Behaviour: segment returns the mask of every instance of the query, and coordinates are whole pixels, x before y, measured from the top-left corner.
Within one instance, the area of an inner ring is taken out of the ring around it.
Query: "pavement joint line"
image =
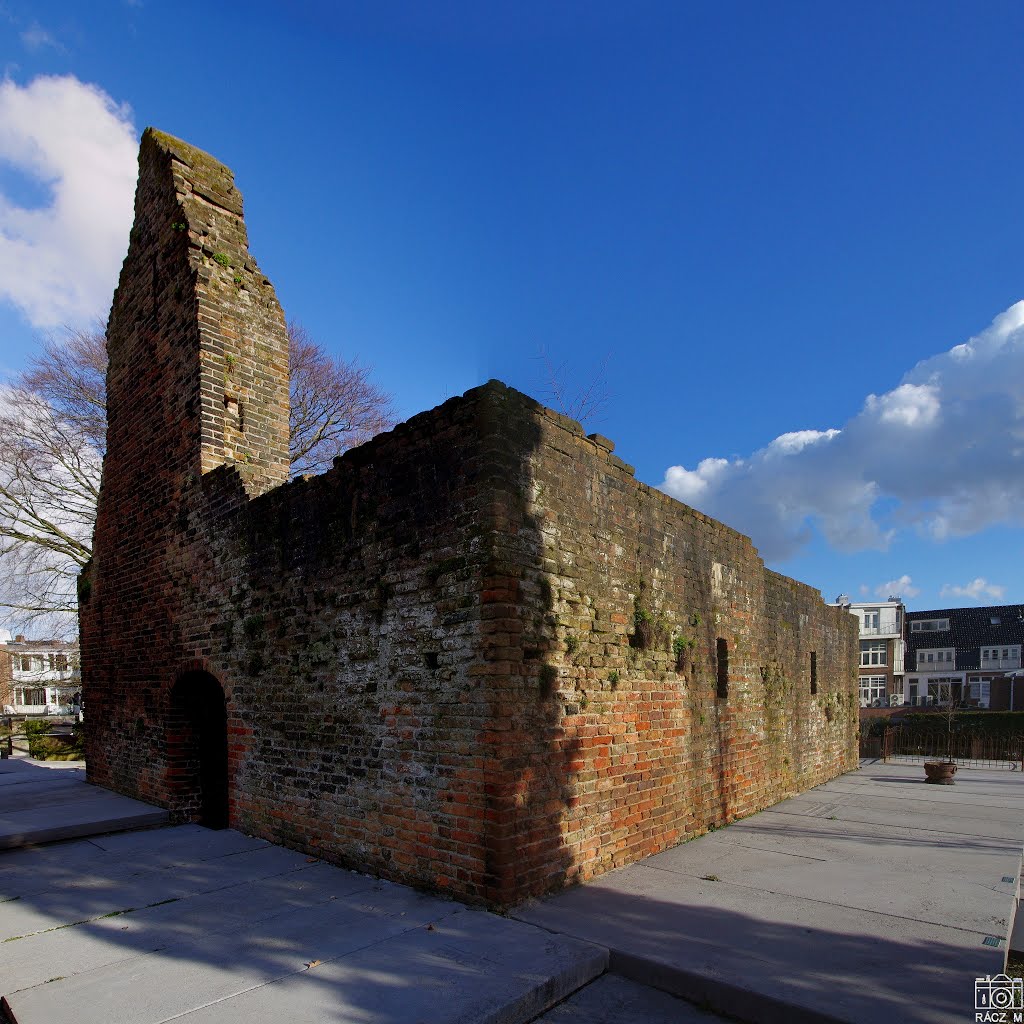
[[[742,849],[747,849],[759,853],[770,852],[782,856],[792,857],[796,859],[806,860],[823,863],[828,863],[831,858],[820,857],[816,857],[783,851],[766,851],[763,847],[751,846],[743,843],[733,842],[723,835],[723,841],[726,845]],[[655,865],[648,865],[654,868]]]
[[[180,896],[154,902],[141,907],[132,907],[111,911],[88,918],[53,926],[0,940],[0,945],[11,942],[64,929],[90,924],[109,918],[133,913],[137,913],[170,903],[226,891],[245,885],[300,873],[316,866],[311,864],[284,871],[261,876],[207,889],[198,889]],[[289,907],[279,914],[274,914],[258,920],[269,920],[287,913],[294,909]],[[138,875],[129,875],[128,878],[145,878],[146,872]],[[318,902],[323,903],[330,902],[338,897],[329,897]],[[18,896],[10,900],[0,901],[0,904],[17,900],[22,898]],[[36,895],[49,890],[43,889],[27,895]],[[365,891],[359,888],[349,895]],[[378,880],[370,879],[373,883]]]
[[[915,833],[924,832],[958,838],[982,839],[1005,844],[1012,849],[1016,846],[1016,840],[1001,837],[926,828],[892,825],[888,823],[846,817],[840,818],[836,817],[836,821],[853,824],[873,825],[884,828],[889,828],[904,833]],[[785,814],[789,817],[807,819],[812,816],[781,811],[771,808],[760,813],[764,814],[769,813]],[[744,819],[736,822],[731,823],[729,827],[742,826],[750,819]],[[827,818],[818,818],[819,821],[827,821]],[[835,834],[841,837],[841,832]]]
[[[257,840],[261,845],[255,846],[248,849],[231,851],[227,853],[219,854],[206,858],[200,858],[208,861],[224,860],[236,856],[242,855],[272,846],[270,842]],[[257,837],[246,837],[255,839]]]
[[[922,917],[913,917],[861,907],[839,902],[834,902],[777,890],[735,882],[724,879],[719,879],[708,884],[717,885],[729,885],[735,888],[753,892],[765,893],[824,906],[836,907],[885,918],[947,927],[959,932],[970,934],[989,935],[991,931],[978,931],[973,928],[967,928],[944,921],[937,921]],[[701,881],[708,881],[701,876],[678,872],[674,872],[682,876]]]
[[[922,791],[916,782],[904,784],[908,787],[923,794],[935,794],[927,797],[930,802],[937,803],[942,802],[943,806],[963,803],[972,806],[979,806],[969,800],[970,794],[961,795],[963,791],[948,793],[948,787],[945,795],[941,795],[933,788],[928,791]],[[863,786],[857,786],[850,789],[843,789],[822,795],[835,796],[831,803],[841,803],[846,799],[857,796],[860,791],[869,787]],[[901,788],[899,797],[895,795],[890,796],[888,791],[883,793],[872,792],[872,800],[905,801],[906,797],[906,790]]]
[[[189,896],[199,896],[209,893],[214,893],[255,882],[263,882],[269,879],[283,878],[288,874],[295,874],[315,866],[315,864],[303,864],[303,865],[257,875],[251,879],[245,879],[240,882],[231,882],[224,886],[215,886],[211,889],[199,889],[175,898],[185,899]],[[163,864],[158,867],[146,867],[139,871],[130,870],[118,877],[116,881],[127,882],[150,880],[155,881],[163,881],[168,876],[163,872],[180,870],[182,864]],[[13,899],[19,899],[25,896],[37,896],[50,890],[52,885],[44,885],[42,888],[20,894]],[[89,892],[89,886],[78,887],[73,886],[65,888],[72,888],[79,892]],[[0,904],[14,900],[0,900]]]

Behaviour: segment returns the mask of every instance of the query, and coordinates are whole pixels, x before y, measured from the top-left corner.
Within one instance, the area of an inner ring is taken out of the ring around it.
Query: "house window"
[[[860,702],[862,707],[882,706],[886,688],[886,676],[863,676],[859,678],[860,692]]]
[[[865,667],[876,666],[885,666],[887,663],[886,650],[888,644],[884,641],[861,641],[860,646],[860,665]]]
[[[32,669],[32,660],[30,656],[25,655],[20,657],[21,670],[24,672],[30,672]]]
[[[968,695],[970,700],[977,703],[979,707],[986,708],[990,707],[990,697],[991,679],[980,677],[970,681],[968,685]]]
[[[23,706],[46,706],[46,690],[43,688],[17,688],[15,691],[15,702]]]
[[[880,611],[877,609],[865,609],[863,617],[863,628],[865,632],[878,632],[880,621]]]
[[[816,651],[810,652],[810,693],[813,695],[817,694],[818,687],[817,676],[817,662]]]
[[[981,648],[981,668],[1021,668],[1021,649],[1020,645],[1004,647]]]
[[[955,666],[955,649],[923,649],[917,651],[917,665],[918,669],[928,666],[934,666],[940,669],[949,669]]]
[[[919,681],[915,678],[908,679],[907,692],[907,700],[910,705],[919,705],[921,697]]]
[[[948,705],[950,702],[960,700],[963,694],[963,681],[956,677],[937,677],[928,681],[927,690],[929,704]]]
[[[998,616],[992,616],[989,621],[991,625],[1001,625],[1001,618]]]
[[[947,617],[946,619],[939,619],[915,620],[910,623],[911,632],[929,632],[948,631],[949,627],[949,621]]]
[[[55,656],[56,670],[60,672],[64,672],[68,671],[68,659],[66,654],[59,654]]]

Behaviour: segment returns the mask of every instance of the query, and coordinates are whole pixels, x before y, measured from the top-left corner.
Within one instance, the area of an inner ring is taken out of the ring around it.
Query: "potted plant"
[[[943,785],[955,785],[954,776],[958,767],[952,755],[952,746],[953,728],[959,701],[953,698],[951,691],[949,699],[943,714],[946,727],[946,757],[941,760],[925,761],[924,766],[927,783]]]

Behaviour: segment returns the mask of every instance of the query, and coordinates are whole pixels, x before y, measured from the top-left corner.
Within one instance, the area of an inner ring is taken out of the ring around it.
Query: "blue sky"
[[[250,4],[0,1],[0,368],[9,375],[23,365],[41,331],[105,316],[127,239],[135,140],[150,123],[206,149],[233,168],[244,196],[252,250],[287,311],[333,352],[369,363],[404,417],[494,376],[545,399],[544,354],[575,385],[606,370],[610,397],[596,429],[612,438],[640,477],[750,533],[771,566],[819,587],[828,600],[844,590],[856,599],[902,591],[912,608],[1024,601],[1024,407],[1024,280],[1021,255],[1024,72],[1015,48],[1024,33],[1024,7],[1018,3],[809,4],[562,3]]]

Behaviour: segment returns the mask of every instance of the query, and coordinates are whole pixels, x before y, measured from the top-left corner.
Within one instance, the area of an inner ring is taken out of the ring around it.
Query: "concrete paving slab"
[[[949,836],[960,836],[970,841],[977,838],[1002,839],[1007,842],[1016,842],[1019,825],[1008,813],[1002,821],[993,807],[990,814],[976,813],[969,815],[955,813],[955,808],[935,808],[931,805],[915,808],[901,807],[897,805],[874,807],[871,812],[862,811],[858,805],[862,802],[859,798],[848,802],[832,801],[827,806],[828,814],[811,815],[785,804],[771,811],[763,812],[775,815],[794,827],[817,827],[817,823],[830,820],[842,809],[838,817],[855,824],[903,827],[914,827],[915,831],[934,832]]]
[[[172,862],[178,857],[184,861],[227,856],[272,845],[266,840],[244,834],[232,829],[212,830],[199,825],[190,824],[162,830],[130,832],[93,837],[90,841],[97,847],[127,860],[151,862],[158,860]]]
[[[537,1019],[536,1024],[727,1024],[727,1019],[671,995],[613,974],[605,974]]]
[[[4,1007],[18,1024],[66,1021],[81,1024],[156,1024],[300,971],[312,960],[330,960],[447,916],[459,909],[457,904],[423,896],[403,887],[379,883],[370,890],[362,890],[351,897],[261,920],[239,934],[198,934],[158,952],[4,996]]]
[[[220,889],[253,879],[262,879],[299,868],[306,861],[302,855],[279,847],[268,847],[237,854],[226,863],[221,859],[197,861],[187,865],[157,866],[128,875],[102,876],[86,874],[74,883],[27,898],[0,903],[0,942],[52,928],[94,920],[114,914],[119,915],[198,893]]]
[[[54,977],[53,965],[59,964],[62,976],[80,974],[193,940],[196,936],[242,932],[256,924],[294,910],[312,907],[374,888],[376,879],[318,864],[272,878],[265,878],[152,906],[111,918],[98,918],[77,926],[36,933],[12,943],[4,943],[0,960],[10,981],[4,991],[9,994],[47,982]]]
[[[121,796],[116,802],[105,798],[87,799],[64,805],[61,810],[59,823],[54,822],[54,807],[34,808],[0,815],[0,849],[13,848],[86,836],[123,829],[150,827],[168,822],[168,812]]]
[[[481,1022],[507,1024],[529,1021],[573,991],[600,975],[607,966],[607,951],[490,914],[461,909],[434,924],[410,930],[377,946],[364,948],[348,956],[326,959],[309,969],[185,1015],[181,1024],[248,1024],[257,1017],[273,1020],[300,1020],[307,1024],[334,1024],[338,1021],[372,1021],[377,1024]]]
[[[648,866],[697,879],[713,876],[728,884],[758,892],[767,892],[939,924],[956,919],[960,928],[976,930],[984,936],[1007,926],[1006,913],[1015,894],[1017,870],[1012,859],[1005,860],[1015,881],[1004,884],[998,865],[981,876],[964,876],[954,871],[935,871],[926,866],[905,863],[890,872],[879,872],[876,865],[852,859],[840,861],[756,851],[717,843],[711,856],[703,856],[700,847],[681,865],[666,858]]]
[[[52,842],[118,830],[149,827],[167,822],[168,816],[165,810],[102,789],[87,783],[81,767],[74,763],[67,767],[55,767],[28,759],[7,759],[0,770],[0,850]]]
[[[973,979],[1001,972],[1017,894],[1024,815],[1024,778],[1007,787],[1005,774],[973,775],[969,789],[997,801],[1004,827],[997,829],[967,806],[964,795],[930,797],[917,808],[910,798],[898,824],[846,820],[846,815],[887,818],[887,806],[878,814],[870,805],[871,790],[893,791],[863,769],[780,806],[581,887],[516,910],[516,918],[610,947],[612,970],[751,1021],[837,1020],[863,1022],[960,1022],[973,1012]],[[870,768],[876,777],[916,779],[919,767]]]
[[[55,776],[49,775],[41,777],[31,776],[26,777],[19,774],[13,783],[0,788],[0,812],[7,812],[13,810],[21,810],[39,794],[46,794],[48,801],[54,803],[71,800],[80,792],[85,778],[71,774]]]
[[[921,848],[927,848],[929,862],[957,866],[965,855],[976,859],[979,870],[990,871],[989,862],[1000,861],[1019,849],[1019,841],[989,836],[970,836],[914,826],[910,817],[905,814],[902,825],[885,825],[846,820],[838,814],[834,820],[816,819],[812,822],[770,810],[729,826],[728,841],[754,849],[766,849],[786,853],[798,850],[822,859],[852,859],[859,856],[882,869],[891,869],[907,863]]]

